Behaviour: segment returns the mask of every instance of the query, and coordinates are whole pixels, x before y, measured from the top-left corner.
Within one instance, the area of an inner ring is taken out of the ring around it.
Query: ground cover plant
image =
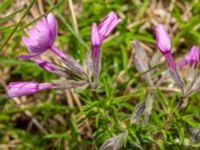
[[[200,79],[199,75],[200,11],[200,2],[196,0],[165,1],[157,0],[110,0],[106,1],[90,0],[79,1],[65,0],[42,1],[32,0],[19,1],[3,0],[0,6],[0,95],[0,149],[100,149],[104,150],[133,149],[149,150],[170,149],[200,149],[199,102]]]

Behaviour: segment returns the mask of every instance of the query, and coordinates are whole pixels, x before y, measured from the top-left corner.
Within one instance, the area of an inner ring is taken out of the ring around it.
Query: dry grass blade
[[[17,24],[9,35],[5,40],[1,46],[0,47],[0,51],[1,49],[0,54],[2,54],[4,52],[3,49],[10,39],[15,32],[16,31],[23,20],[24,18],[29,12],[36,0],[32,0],[32,1],[27,9],[22,16]]]
[[[78,28],[78,26],[76,17],[74,9],[73,2],[72,0],[68,0],[69,5],[72,17],[75,31],[77,34],[79,33]]]

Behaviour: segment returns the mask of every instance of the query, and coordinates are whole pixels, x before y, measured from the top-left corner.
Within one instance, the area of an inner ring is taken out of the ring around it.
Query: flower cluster
[[[164,72],[160,79],[155,80],[151,75],[156,71],[150,68],[150,67],[154,68],[154,66],[157,66],[161,60],[161,57],[155,53],[152,58],[148,56],[140,41],[133,41],[132,46],[134,51],[133,56],[134,63],[139,74],[143,74],[143,79],[146,81],[150,88],[159,88],[161,84],[165,82],[171,76],[174,82],[178,87],[182,93],[181,94],[183,98],[177,105],[177,108],[182,109],[187,105],[187,101],[190,95],[199,90],[200,90],[200,77],[198,77],[198,72],[197,65],[199,61],[199,48],[193,45],[189,52],[181,61],[176,64],[173,58],[171,51],[171,41],[170,37],[168,33],[163,25],[160,24],[156,26],[156,36],[157,46],[165,58],[168,65],[169,72]],[[141,115],[144,115],[144,123],[147,124],[153,105],[153,99],[155,99],[155,95],[151,91],[147,91],[144,101],[135,106],[135,110],[131,118],[131,123],[136,124],[141,123],[140,120]],[[183,67],[188,66],[187,70],[186,81],[186,87],[184,83],[183,77],[179,70],[185,68]]]
[[[14,97],[32,94],[39,91],[47,89],[62,89],[75,88],[80,86],[87,85],[87,84],[92,85],[90,77],[88,72],[83,69],[84,67],[78,63],[75,59],[65,53],[54,45],[54,41],[56,40],[58,27],[57,22],[54,15],[51,13],[37,21],[36,25],[31,28],[27,33],[29,37],[23,36],[22,40],[27,47],[29,53],[21,55],[18,58],[21,60],[27,60],[31,59],[40,67],[44,70],[48,72],[53,73],[63,78],[62,79],[45,83],[29,82],[12,82],[8,85],[8,89],[7,94],[8,92],[9,97]],[[113,12],[111,12],[102,20],[98,27],[95,23],[92,24],[91,31],[91,45],[92,50],[87,53],[91,54],[93,67],[93,76],[96,87],[97,84],[101,62],[100,51],[100,46],[104,40],[111,32],[117,25],[121,20],[117,18],[117,15]],[[62,66],[37,58],[46,51],[49,50],[55,54],[62,62],[64,65]],[[87,70],[91,70],[88,67]],[[86,66],[89,67],[89,65]]]
[[[171,40],[169,35],[165,29],[163,25],[157,25],[156,30],[156,34],[157,46],[165,57],[168,64],[168,68],[171,76],[174,81],[180,89],[184,98],[184,102],[182,103],[186,103],[187,100],[189,95],[190,95],[196,91],[199,90],[200,84],[200,82],[198,76],[198,72],[197,65],[199,62],[199,48],[196,46],[192,46],[191,50],[186,55],[181,61],[176,64],[172,56],[171,49]],[[187,84],[186,85],[186,89],[184,86],[183,78],[179,70],[182,69],[187,65],[189,66],[187,70],[186,80]]]

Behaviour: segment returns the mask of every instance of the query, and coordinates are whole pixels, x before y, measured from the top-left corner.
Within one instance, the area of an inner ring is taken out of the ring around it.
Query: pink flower
[[[171,40],[169,35],[165,29],[163,25],[160,24],[156,26],[156,36],[157,46],[163,54],[166,53],[170,52],[171,48]]]
[[[191,50],[190,51],[179,63],[179,67],[182,68],[187,64],[190,64],[190,66],[194,66],[192,65],[196,66],[198,64],[199,60],[199,48],[195,46],[192,46]]]
[[[24,43],[27,47],[30,54],[27,54],[19,56],[19,59],[29,59],[38,55],[39,55],[44,52],[52,46],[57,35],[57,22],[53,14],[51,13],[49,14],[37,22],[35,26],[29,30],[28,29],[28,33],[29,37],[22,37],[22,39]]]
[[[8,90],[7,92],[9,97],[15,97],[27,95],[30,95],[36,92],[43,90],[49,89],[54,87],[55,86],[51,83],[45,83],[29,82],[13,82],[8,85]]]

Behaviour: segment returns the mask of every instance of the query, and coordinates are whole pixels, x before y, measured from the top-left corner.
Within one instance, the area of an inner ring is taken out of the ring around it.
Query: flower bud
[[[179,62],[179,65],[178,63],[179,68],[183,68],[185,65],[190,64],[190,66],[194,66],[192,65],[196,66],[198,64],[199,60],[199,48],[195,46],[193,46],[190,51],[191,52],[188,52],[184,58]]]
[[[100,46],[100,39],[97,27],[96,23],[93,23],[91,29],[91,38],[92,46]]]
[[[191,65],[197,65],[199,61],[199,48],[195,46],[193,46],[190,51],[185,57],[186,58],[184,58],[187,63]]]
[[[156,35],[157,47],[160,49],[161,53],[165,54],[169,52],[170,52],[171,48],[171,40],[169,35],[165,29],[163,25],[160,24],[156,26]]]
[[[15,97],[27,95],[30,95],[39,91],[49,89],[54,87],[55,86],[51,83],[45,83],[29,82],[13,82],[8,85],[8,89],[7,92],[9,97]]]

